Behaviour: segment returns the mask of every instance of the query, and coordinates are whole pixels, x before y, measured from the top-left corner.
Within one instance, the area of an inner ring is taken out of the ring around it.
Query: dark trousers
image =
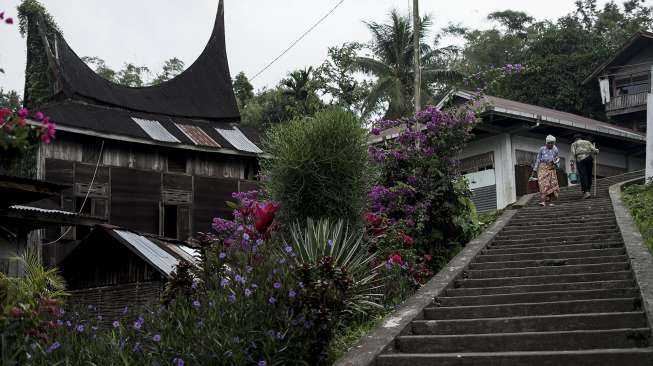
[[[580,161],[577,161],[577,165],[578,177],[580,180],[581,188],[583,192],[590,192],[591,190],[593,175],[593,167],[594,161],[592,155]]]

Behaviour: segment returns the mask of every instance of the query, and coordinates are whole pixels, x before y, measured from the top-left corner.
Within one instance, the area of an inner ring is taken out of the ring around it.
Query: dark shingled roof
[[[153,86],[133,88],[116,84],[97,75],[69,46],[60,35],[55,43],[56,66],[53,74],[58,75],[57,92],[49,99],[53,101],[70,100],[80,100],[95,104],[121,108],[132,111],[208,120],[238,122],[240,117],[232,87],[225,46],[224,12],[223,1],[221,0],[218,9],[212,34],[203,52],[190,67],[169,81]]]

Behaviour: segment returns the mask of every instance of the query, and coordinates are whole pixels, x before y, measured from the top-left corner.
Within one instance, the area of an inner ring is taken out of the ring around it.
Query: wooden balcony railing
[[[609,103],[605,104],[606,112],[616,114],[621,111],[626,112],[628,109],[636,107],[646,106],[647,100],[647,92],[640,92],[642,93],[627,94],[619,96],[615,96],[611,98]]]

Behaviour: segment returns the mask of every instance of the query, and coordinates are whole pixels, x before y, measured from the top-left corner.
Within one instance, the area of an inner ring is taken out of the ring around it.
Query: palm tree
[[[317,95],[315,82],[313,79],[313,67],[307,67],[309,68],[294,71],[289,73],[288,77],[282,80],[280,84],[283,95],[295,103],[297,111],[299,115],[307,115],[313,113],[319,109],[320,103],[319,97]]]
[[[355,57],[354,66],[357,70],[376,77],[376,80],[364,102],[364,114],[370,115],[382,102],[388,102],[388,108],[385,114],[385,118],[397,118],[411,115],[414,109],[413,94],[414,67],[413,28],[409,17],[401,15],[394,9],[390,14],[390,23],[365,23],[373,36],[370,47],[374,57]],[[457,80],[460,76],[456,72],[438,68],[435,62],[436,56],[440,50],[434,49],[424,42],[431,24],[430,18],[426,16],[422,18],[419,31],[422,72],[422,102],[432,100],[434,96],[430,86],[436,83],[443,83]]]

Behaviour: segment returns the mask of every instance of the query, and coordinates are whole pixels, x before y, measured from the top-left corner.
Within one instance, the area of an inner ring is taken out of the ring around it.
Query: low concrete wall
[[[396,337],[410,331],[408,327],[412,321],[420,317],[424,308],[432,304],[433,300],[444,292],[467,268],[476,255],[485,248],[510,220],[517,211],[509,209],[500,216],[493,225],[478,237],[467,244],[464,249],[414,295],[406,300],[401,306],[387,317],[383,323],[375,328],[345,355],[334,364],[338,366],[371,366],[375,364],[376,357],[384,351],[391,351],[395,346],[394,341]],[[514,206],[523,207],[532,195],[522,197]]]
[[[622,196],[623,187],[638,181],[643,182],[643,178],[636,179],[616,184],[610,187],[610,194],[617,222],[620,229],[630,262],[633,273],[641,292],[643,310],[645,310],[650,326],[653,325],[653,257],[649,251],[633,219],[627,206],[623,203]]]

